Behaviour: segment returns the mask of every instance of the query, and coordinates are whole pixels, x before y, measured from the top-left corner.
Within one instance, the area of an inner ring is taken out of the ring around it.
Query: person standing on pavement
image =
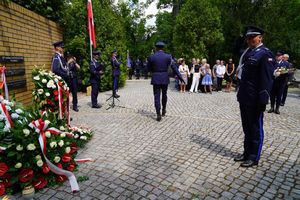
[[[290,69],[292,68],[291,65],[291,63],[287,60],[289,60],[289,56],[288,54],[284,54],[283,56],[283,60],[287,62],[289,64],[288,68],[289,70],[287,75],[286,82],[283,93],[280,106],[284,106],[285,104],[286,99],[288,91],[289,82],[291,78],[291,73]]]
[[[92,89],[91,94],[92,108],[100,108],[102,107],[98,104],[97,99],[99,91],[100,77],[100,76],[103,72],[103,65],[100,63],[98,61],[100,57],[100,52],[98,51],[93,51],[93,57],[90,63],[90,81]]]
[[[68,68],[66,64],[66,61],[63,54],[64,52],[64,45],[63,41],[60,41],[53,43],[54,48],[55,52],[55,53],[52,59],[51,67],[51,71],[55,74],[63,78],[68,85],[69,83],[69,72]]]
[[[222,84],[224,76],[226,71],[226,66],[225,68],[224,62],[222,59],[220,62],[220,65],[218,65],[216,70],[216,74],[215,74],[217,78],[217,91],[222,91]]]
[[[234,158],[234,161],[241,162],[241,167],[250,167],[258,165],[262,149],[264,135],[263,126],[263,113],[265,110],[269,100],[269,96],[273,82],[273,75],[276,65],[274,57],[271,51],[263,45],[262,40],[264,31],[258,27],[252,26],[247,26],[246,37],[248,48],[244,54],[242,60],[242,71],[240,83],[237,93],[237,97],[240,107],[241,118],[244,135],[244,153]]]
[[[117,52],[118,51],[114,50],[110,53],[112,53],[111,63],[112,67],[113,83],[113,96],[114,98],[118,98],[121,96],[117,94],[119,78],[120,74],[120,67],[121,63],[117,58]]]
[[[156,120],[160,122],[163,115],[164,117],[166,113],[167,97],[167,93],[168,85],[170,82],[168,74],[168,69],[170,65],[173,71],[183,83],[184,81],[176,66],[172,61],[172,57],[168,54],[163,51],[165,44],[162,42],[157,42],[155,46],[156,46],[156,52],[149,57],[147,65],[148,71],[152,72],[151,84],[153,85],[154,101],[157,116]],[[161,110],[161,101],[162,103],[162,113]],[[161,93],[162,95],[162,99],[160,99]]]

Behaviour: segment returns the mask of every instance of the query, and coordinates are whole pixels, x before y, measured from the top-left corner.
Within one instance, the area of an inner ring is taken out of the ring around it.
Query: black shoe
[[[77,112],[80,110],[76,107],[72,109],[76,112]]]
[[[246,161],[247,159],[243,154],[242,155],[236,156],[234,159],[235,163],[236,162]]]
[[[240,166],[243,167],[252,167],[258,165],[258,161],[248,160],[244,161],[243,164],[242,162]]]
[[[101,108],[101,106],[97,104],[98,105],[93,105],[92,108],[97,108],[97,109]]]
[[[275,109],[275,114],[280,114],[279,109]]]
[[[281,103],[280,106],[284,106],[284,103]]]
[[[274,108],[272,108],[268,110],[268,113],[270,113],[274,112]]]
[[[166,114],[166,110],[164,108],[162,111],[162,116],[164,117]]]
[[[156,121],[157,119],[157,121],[161,121],[162,118],[160,114],[158,114],[157,117]]]
[[[112,95],[115,97],[113,98],[119,98],[121,96],[117,94]]]

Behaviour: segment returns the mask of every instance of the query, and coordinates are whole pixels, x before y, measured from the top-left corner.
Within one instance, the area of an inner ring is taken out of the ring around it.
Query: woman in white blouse
[[[198,92],[198,89],[200,77],[200,59],[197,59],[194,65],[193,66],[193,74],[194,72],[192,84],[190,90],[191,94],[193,92]]]
[[[188,76],[190,76],[190,74],[189,70],[188,65],[185,64],[185,60],[183,58],[181,64],[179,67],[179,71],[182,77],[185,82],[181,82],[180,85],[180,92],[185,92],[186,90],[186,85],[188,80]]]
[[[221,60],[221,64],[217,66],[216,72],[217,82],[217,91],[222,91],[222,82],[224,77],[225,71],[226,73],[226,68],[224,64],[224,62],[225,61]]]

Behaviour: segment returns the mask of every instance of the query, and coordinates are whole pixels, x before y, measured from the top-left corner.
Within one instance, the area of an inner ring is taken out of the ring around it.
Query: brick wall
[[[54,53],[52,43],[55,41],[62,40],[62,31],[58,24],[43,17],[14,3],[9,3],[5,5],[0,2],[0,56],[24,56],[24,63],[16,64],[5,64],[7,68],[12,68],[25,67],[25,76],[19,76],[7,77],[8,81],[23,79],[26,79],[26,87],[19,89],[9,90],[10,96],[14,93],[17,100],[27,105],[30,105],[32,101],[32,94],[33,84],[31,80],[31,72],[34,65],[45,65],[45,68],[50,69],[51,59]]]

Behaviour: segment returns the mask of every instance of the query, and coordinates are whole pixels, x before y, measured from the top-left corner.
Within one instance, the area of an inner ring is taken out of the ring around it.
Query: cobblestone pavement
[[[265,135],[262,156],[258,167],[246,169],[239,167],[239,163],[234,162],[232,157],[242,152],[243,137],[238,106],[235,93],[226,93],[222,92],[210,94],[180,93],[174,90],[173,83],[169,86],[167,116],[160,122],[155,121],[156,116],[153,101],[152,87],[149,80],[141,80],[137,81],[127,81],[127,85],[119,91],[121,98],[116,104],[125,108],[117,107],[107,110],[108,104],[105,100],[110,96],[111,92],[100,93],[98,99],[102,106],[102,109],[91,109],[90,104],[90,97],[82,95],[79,99],[80,111],[73,114],[73,125],[85,124],[95,129],[95,136],[79,154],[77,158],[91,157],[96,161],[80,164],[76,176],[88,176],[89,180],[80,182],[81,193],[71,194],[68,182],[63,186],[43,190],[36,195],[36,199],[86,199],[218,199],[300,199],[300,98],[289,95],[286,106],[282,107],[280,115],[265,113],[264,123]]]

